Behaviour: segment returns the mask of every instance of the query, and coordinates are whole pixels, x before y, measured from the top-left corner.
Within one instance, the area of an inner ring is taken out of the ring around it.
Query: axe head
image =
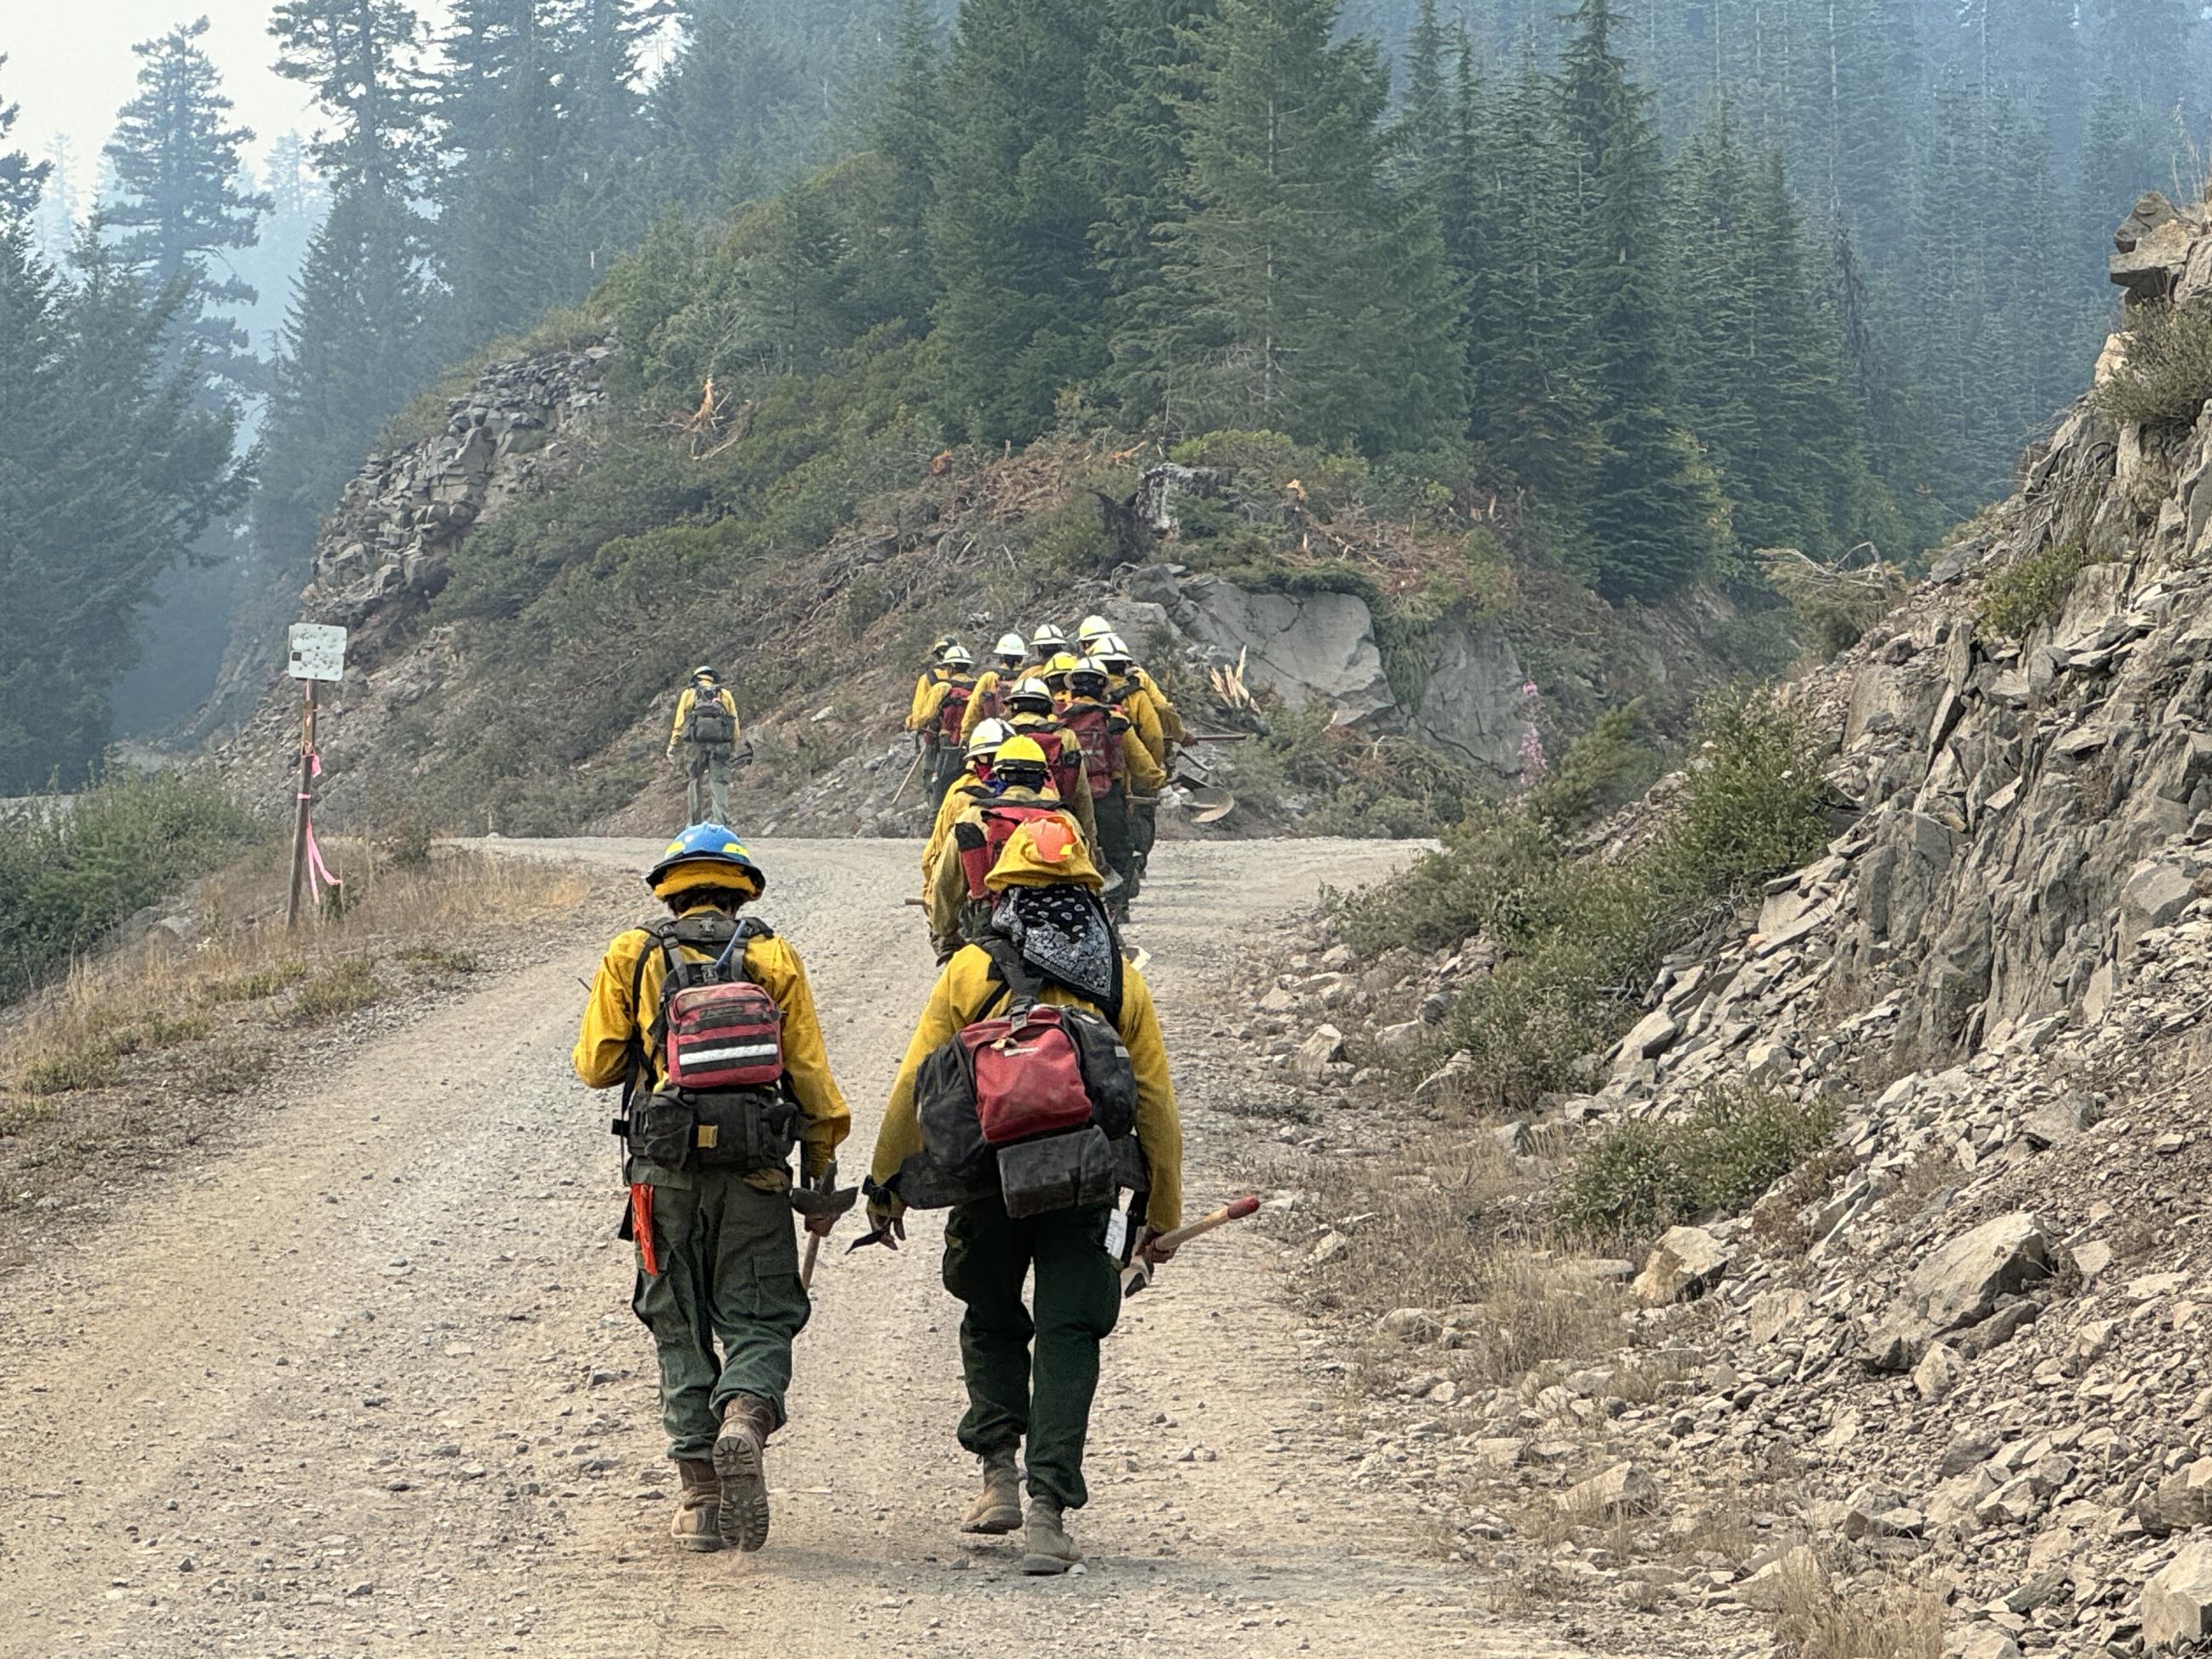
[[[793,1188],[789,1194],[791,1206],[799,1215],[809,1219],[829,1216],[842,1216],[854,1208],[860,1197],[860,1188],[856,1186],[829,1191],[800,1185]]]

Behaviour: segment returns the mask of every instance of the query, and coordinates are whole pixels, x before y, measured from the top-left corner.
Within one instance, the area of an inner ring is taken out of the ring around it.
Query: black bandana
[[[1118,1002],[1121,955],[1103,904],[1097,897],[1079,884],[1062,884],[1046,886],[1012,886],[1006,890],[993,914],[992,928],[1012,942],[1033,972],[1103,1006]]]

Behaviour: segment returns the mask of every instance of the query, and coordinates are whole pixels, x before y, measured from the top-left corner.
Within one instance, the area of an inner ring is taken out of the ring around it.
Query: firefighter
[[[1066,820],[1043,815],[1012,826],[983,878],[993,910],[981,941],[962,946],[943,967],[892,1089],[866,1183],[872,1237],[896,1248],[908,1203],[951,1204],[941,1273],[947,1290],[965,1305],[959,1343],[969,1401],[957,1438],[982,1464],[982,1492],[966,1516],[965,1530],[993,1534],[1024,1529],[1023,1571],[1038,1576],[1063,1573],[1082,1559],[1065,1517],[1088,1500],[1083,1464],[1103,1339],[1117,1323],[1122,1297],[1116,1234],[1142,1223],[1131,1245],[1155,1262],[1171,1255],[1150,1242],[1180,1224],[1182,1135],[1159,1021],[1140,971],[1124,961],[1098,896],[1103,879]],[[918,1095],[930,1059],[978,1020],[1006,1012],[1018,992],[1101,1018],[1126,1052],[1115,1078],[1133,1115],[1078,1135],[1112,1135],[1104,1201],[1091,1201],[1098,1182],[1086,1176],[1073,1201],[1044,1198],[986,1157],[981,1186],[959,1190],[930,1159]],[[1121,1186],[1141,1193],[1123,1218],[1114,1201]],[[1026,1461],[1027,1516],[1020,1503]]]
[[[733,757],[739,765],[750,757],[749,752],[738,757],[739,722],[734,696],[720,685],[716,670],[703,664],[694,670],[691,683],[678,696],[666,752],[669,761],[676,762],[681,748],[687,780],[687,821],[694,824],[710,820],[720,823],[728,816],[728,785]]]
[[[1126,917],[1140,886],[1141,873],[1135,859],[1131,823],[1132,804],[1157,799],[1167,776],[1135,735],[1126,715],[1109,702],[1109,675],[1095,659],[1083,659],[1066,672],[1067,692],[1059,704],[1058,719],[1075,737],[1084,754],[1085,781],[1096,818],[1097,854],[1119,880],[1109,886],[1109,908],[1117,921]]]
[[[680,1482],[671,1536],[684,1550],[760,1549],[769,1529],[764,1445],[786,1418],[794,1340],[809,1319],[810,1302],[800,1280],[788,1159],[796,1146],[803,1180],[830,1186],[836,1147],[849,1131],[848,1109],[830,1070],[805,968],[790,945],[762,924],[738,915],[764,892],[766,875],[730,829],[713,823],[694,826],[672,844],[645,879],[670,915],[622,933],[609,946],[592,987],[573,1059],[577,1075],[591,1088],[624,1087],[625,1177],[632,1190],[624,1226],[638,1253],[632,1306],[658,1348],[662,1419]],[[755,987],[774,1004],[773,1084],[756,1074],[744,1089],[671,1090],[669,1053],[684,1030],[679,997],[717,983]],[[827,1234],[832,1215],[807,1220],[810,1231]]]

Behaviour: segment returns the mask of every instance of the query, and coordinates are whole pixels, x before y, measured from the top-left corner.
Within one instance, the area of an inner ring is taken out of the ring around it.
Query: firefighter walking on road
[[[1099,897],[1103,880],[1067,819],[1048,811],[1018,822],[1000,844],[984,881],[993,905],[988,928],[951,957],[935,985],[891,1091],[866,1186],[873,1237],[896,1246],[906,1206],[951,1206],[942,1273],[946,1289],[965,1306],[959,1342],[969,1401],[957,1438],[982,1463],[982,1492],[967,1515],[966,1530],[994,1534],[1024,1528],[1024,1572],[1061,1574],[1082,1559],[1065,1517],[1088,1500],[1083,1464],[1103,1339],[1119,1321],[1121,1267],[1133,1248],[1157,1262],[1170,1255],[1148,1242],[1180,1224],[1182,1136],[1158,1019],[1140,972],[1124,960]],[[994,1045],[991,1066],[962,1060],[971,1042]],[[1137,1193],[1126,1216],[1116,1206],[1121,1189]],[[1024,1453],[1029,1510],[1020,1503]]]
[[[738,709],[732,694],[722,686],[714,667],[702,665],[693,671],[692,681],[678,699],[667,749],[668,759],[677,762],[680,752],[686,772],[688,823],[721,823],[729,816],[728,787],[732,763],[744,764],[750,752],[740,752]]]
[[[796,951],[763,924],[738,914],[765,890],[766,875],[729,829],[705,823],[685,831],[646,877],[669,915],[619,934],[609,947],[593,982],[573,1057],[576,1073],[591,1088],[623,1087],[625,1176],[631,1194],[623,1233],[636,1243],[634,1310],[652,1333],[658,1352],[662,1419],[680,1481],[671,1536],[685,1550],[760,1549],[769,1523],[764,1446],[786,1418],[794,1340],[808,1322],[811,1304],[800,1279],[790,1158],[798,1151],[802,1179],[819,1194],[834,1185],[835,1150],[850,1129],[847,1106],[830,1071],[805,970]],[[809,1212],[808,1230],[826,1235],[836,1216]]]

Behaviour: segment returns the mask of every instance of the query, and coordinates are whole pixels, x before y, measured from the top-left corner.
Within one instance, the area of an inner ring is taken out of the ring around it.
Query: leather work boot
[[[774,1411],[768,1402],[750,1395],[734,1395],[725,1407],[721,1433],[714,1447],[714,1467],[720,1478],[719,1531],[721,1540],[744,1552],[758,1551],[766,1543],[770,1522],[763,1448],[774,1428]]]
[[[1025,1575],[1043,1576],[1063,1574],[1082,1559],[1080,1550],[1065,1528],[1062,1504],[1057,1498],[1031,1495],[1024,1533],[1024,1553],[1021,1570]]]
[[[1010,1448],[987,1454],[982,1460],[983,1489],[969,1512],[962,1528],[966,1533],[1002,1534],[1012,1532],[1023,1525],[1018,1468],[1014,1450]]]
[[[678,1502],[671,1523],[671,1536],[680,1548],[702,1553],[718,1551],[724,1546],[717,1522],[721,1486],[712,1462],[707,1459],[678,1459],[677,1464],[680,1485]]]

